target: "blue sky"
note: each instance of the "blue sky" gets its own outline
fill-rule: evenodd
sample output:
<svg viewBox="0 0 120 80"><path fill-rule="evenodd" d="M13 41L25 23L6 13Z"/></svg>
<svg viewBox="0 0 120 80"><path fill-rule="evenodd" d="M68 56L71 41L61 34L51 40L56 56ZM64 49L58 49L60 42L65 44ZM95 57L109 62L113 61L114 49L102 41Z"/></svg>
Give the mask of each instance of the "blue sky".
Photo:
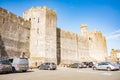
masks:
<svg viewBox="0 0 120 80"><path fill-rule="evenodd" d="M10 11L19 16L22 16L23 12L27 10L32 7L43 6L47 6L52 9L55 10L56 10L57 16L57 26L61 28L75 32L79 34L80 34L80 24L84 24L84 23L88 25L88 29L91 30L98 30L102 32L104 36L106 36L107 41L108 53L110 53L110 51L112 48L116 49L120 49L120 0L0 0L0 7L4 8Z"/></svg>

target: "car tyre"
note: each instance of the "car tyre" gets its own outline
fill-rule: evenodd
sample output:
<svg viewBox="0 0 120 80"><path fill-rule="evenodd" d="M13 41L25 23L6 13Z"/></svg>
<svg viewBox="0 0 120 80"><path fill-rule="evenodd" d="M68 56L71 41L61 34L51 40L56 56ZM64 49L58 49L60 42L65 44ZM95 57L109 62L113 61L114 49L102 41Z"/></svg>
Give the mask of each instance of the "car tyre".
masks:
<svg viewBox="0 0 120 80"><path fill-rule="evenodd" d="M43 70L42 69L39 65L39 70Z"/></svg>
<svg viewBox="0 0 120 80"><path fill-rule="evenodd" d="M111 68L109 67L107 67L107 71L111 71Z"/></svg>
<svg viewBox="0 0 120 80"><path fill-rule="evenodd" d="M50 66L49 68L48 66L48 70L51 70Z"/></svg>
<svg viewBox="0 0 120 80"><path fill-rule="evenodd" d="M95 67L93 67L93 70L97 70L97 68Z"/></svg>
<svg viewBox="0 0 120 80"><path fill-rule="evenodd" d="M27 72L27 70L23 70L22 72Z"/></svg>
<svg viewBox="0 0 120 80"><path fill-rule="evenodd" d="M12 68L12 72L16 72L15 68L13 66Z"/></svg>

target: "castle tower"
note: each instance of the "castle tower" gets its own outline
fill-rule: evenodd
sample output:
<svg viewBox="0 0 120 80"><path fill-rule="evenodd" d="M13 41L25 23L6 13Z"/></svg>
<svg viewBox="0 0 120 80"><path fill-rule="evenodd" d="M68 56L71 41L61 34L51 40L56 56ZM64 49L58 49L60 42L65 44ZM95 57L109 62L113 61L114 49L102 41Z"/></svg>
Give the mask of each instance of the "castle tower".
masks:
<svg viewBox="0 0 120 80"><path fill-rule="evenodd" d="M83 24L80 26L81 30L81 34L83 35L87 33L87 25L85 24Z"/></svg>
<svg viewBox="0 0 120 80"><path fill-rule="evenodd" d="M31 56L30 57L32 61L35 61L40 63L48 61L56 62L56 12L46 7L41 7L33 8L32 6L32 8L25 12L24 13L23 15L24 19L29 20L31 21L30 40L30 52Z"/></svg>

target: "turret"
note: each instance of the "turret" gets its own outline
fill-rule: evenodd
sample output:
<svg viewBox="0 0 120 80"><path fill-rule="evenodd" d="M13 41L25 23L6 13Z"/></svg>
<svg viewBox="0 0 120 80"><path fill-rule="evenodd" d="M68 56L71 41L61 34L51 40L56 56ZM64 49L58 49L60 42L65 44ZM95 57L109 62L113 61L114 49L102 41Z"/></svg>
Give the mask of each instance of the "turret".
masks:
<svg viewBox="0 0 120 80"><path fill-rule="evenodd" d="M86 34L87 32L87 25L85 24L83 24L80 26L82 35Z"/></svg>

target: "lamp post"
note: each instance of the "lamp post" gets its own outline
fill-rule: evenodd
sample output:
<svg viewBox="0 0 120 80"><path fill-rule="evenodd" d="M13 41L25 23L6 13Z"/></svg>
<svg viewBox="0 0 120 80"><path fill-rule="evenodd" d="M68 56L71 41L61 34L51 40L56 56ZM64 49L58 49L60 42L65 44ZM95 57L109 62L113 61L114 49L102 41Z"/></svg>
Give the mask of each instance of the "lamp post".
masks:
<svg viewBox="0 0 120 80"><path fill-rule="evenodd" d="M120 53L117 53L117 62L120 63Z"/></svg>

